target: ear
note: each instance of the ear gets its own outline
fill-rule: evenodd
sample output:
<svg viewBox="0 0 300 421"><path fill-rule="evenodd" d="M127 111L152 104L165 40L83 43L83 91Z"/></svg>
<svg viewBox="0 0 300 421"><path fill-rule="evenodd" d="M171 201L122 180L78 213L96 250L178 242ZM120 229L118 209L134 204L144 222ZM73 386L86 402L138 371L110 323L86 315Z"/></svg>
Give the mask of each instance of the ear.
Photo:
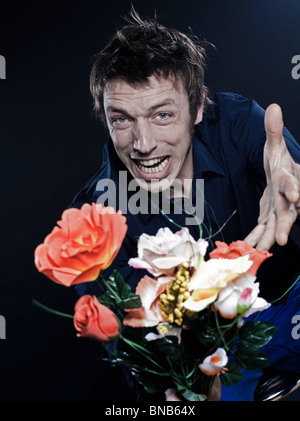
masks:
<svg viewBox="0 0 300 421"><path fill-rule="evenodd" d="M197 107L197 111L196 118L194 122L194 126L195 125L201 122L203 117L203 107L204 109L203 103L201 104Z"/></svg>

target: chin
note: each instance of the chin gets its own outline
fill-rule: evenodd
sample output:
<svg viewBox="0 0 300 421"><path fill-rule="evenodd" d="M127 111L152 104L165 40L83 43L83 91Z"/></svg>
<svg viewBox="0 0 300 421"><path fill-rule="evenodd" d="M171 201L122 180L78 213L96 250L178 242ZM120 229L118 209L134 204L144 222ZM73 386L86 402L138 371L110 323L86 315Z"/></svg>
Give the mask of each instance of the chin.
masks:
<svg viewBox="0 0 300 421"><path fill-rule="evenodd" d="M169 177L161 179L155 179L147 180L143 178L137 177L135 177L136 182L145 190L152 193L158 193L166 190L170 188L171 185L173 185L174 179Z"/></svg>

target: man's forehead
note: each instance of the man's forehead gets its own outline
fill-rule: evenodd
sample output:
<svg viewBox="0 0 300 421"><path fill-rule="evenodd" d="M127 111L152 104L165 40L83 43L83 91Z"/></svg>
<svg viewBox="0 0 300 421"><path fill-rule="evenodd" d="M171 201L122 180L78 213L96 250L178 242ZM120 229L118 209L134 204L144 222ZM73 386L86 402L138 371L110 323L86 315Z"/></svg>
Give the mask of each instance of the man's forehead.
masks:
<svg viewBox="0 0 300 421"><path fill-rule="evenodd" d="M179 93L184 93L185 91L182 80L172 77L166 78L162 77L152 76L145 81L136 83L137 82L132 82L119 78L111 80L107 82L104 88L104 99L116 99L120 96L129 95L130 97L134 95L151 95L153 91L153 93L157 92L160 96L164 94L172 93L175 95Z"/></svg>

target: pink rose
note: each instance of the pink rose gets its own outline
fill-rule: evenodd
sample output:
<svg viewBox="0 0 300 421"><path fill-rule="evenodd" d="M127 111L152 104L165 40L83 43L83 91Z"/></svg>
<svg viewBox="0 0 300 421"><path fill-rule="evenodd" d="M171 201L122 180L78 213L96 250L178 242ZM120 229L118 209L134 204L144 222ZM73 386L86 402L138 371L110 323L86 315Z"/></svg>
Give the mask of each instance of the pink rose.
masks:
<svg viewBox="0 0 300 421"><path fill-rule="evenodd" d="M253 265L251 267L247 272L253 275L256 275L258 269L262 262L268 258L272 256L272 254L265 250L257 250L244 241L238 240L240 241L233 242L229 245L223 242L217 241L215 243L217 247L210 253L210 258L213 259L221 258L230 259L235 259L242 256L249 254L249 259L253 261Z"/></svg>
<svg viewBox="0 0 300 421"><path fill-rule="evenodd" d="M97 296L83 295L77 302L75 306L74 325L78 332L77 337L88 337L104 342L111 342L120 334L120 323L114 313L108 308L100 303L96 297Z"/></svg>
<svg viewBox="0 0 300 421"><path fill-rule="evenodd" d="M127 229L126 218L119 212L115 212L114 208L103 208L102 205L91 204L84 204L81 209L71 208L64 211L62 215L62 220L57 222L57 226L52 231L45 239L43 243L38 246L35 251L35 264L38 270L55 282L68 286L95 280L101 271L109 267L116 256L122 244Z"/></svg>

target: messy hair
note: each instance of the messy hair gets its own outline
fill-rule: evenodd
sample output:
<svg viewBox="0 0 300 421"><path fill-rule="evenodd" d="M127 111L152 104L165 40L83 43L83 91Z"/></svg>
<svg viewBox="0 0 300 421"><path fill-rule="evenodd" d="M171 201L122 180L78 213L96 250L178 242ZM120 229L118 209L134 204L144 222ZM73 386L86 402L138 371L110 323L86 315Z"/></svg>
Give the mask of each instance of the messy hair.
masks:
<svg viewBox="0 0 300 421"><path fill-rule="evenodd" d="M113 80L120 79L133 86L146 85L149 77L154 75L159 78L171 78L175 83L181 80L188 96L190 112L192 122L196 118L198 105L204 105L208 102L207 89L204 83L205 51L204 45L193 35L188 36L174 29L167 28L158 23L156 15L153 19L142 19L136 11L132 9L125 25L118 30L103 50L96 54L90 76L90 89L94 103L94 114L106 125L105 113L103 103L104 90L107 83Z"/></svg>

